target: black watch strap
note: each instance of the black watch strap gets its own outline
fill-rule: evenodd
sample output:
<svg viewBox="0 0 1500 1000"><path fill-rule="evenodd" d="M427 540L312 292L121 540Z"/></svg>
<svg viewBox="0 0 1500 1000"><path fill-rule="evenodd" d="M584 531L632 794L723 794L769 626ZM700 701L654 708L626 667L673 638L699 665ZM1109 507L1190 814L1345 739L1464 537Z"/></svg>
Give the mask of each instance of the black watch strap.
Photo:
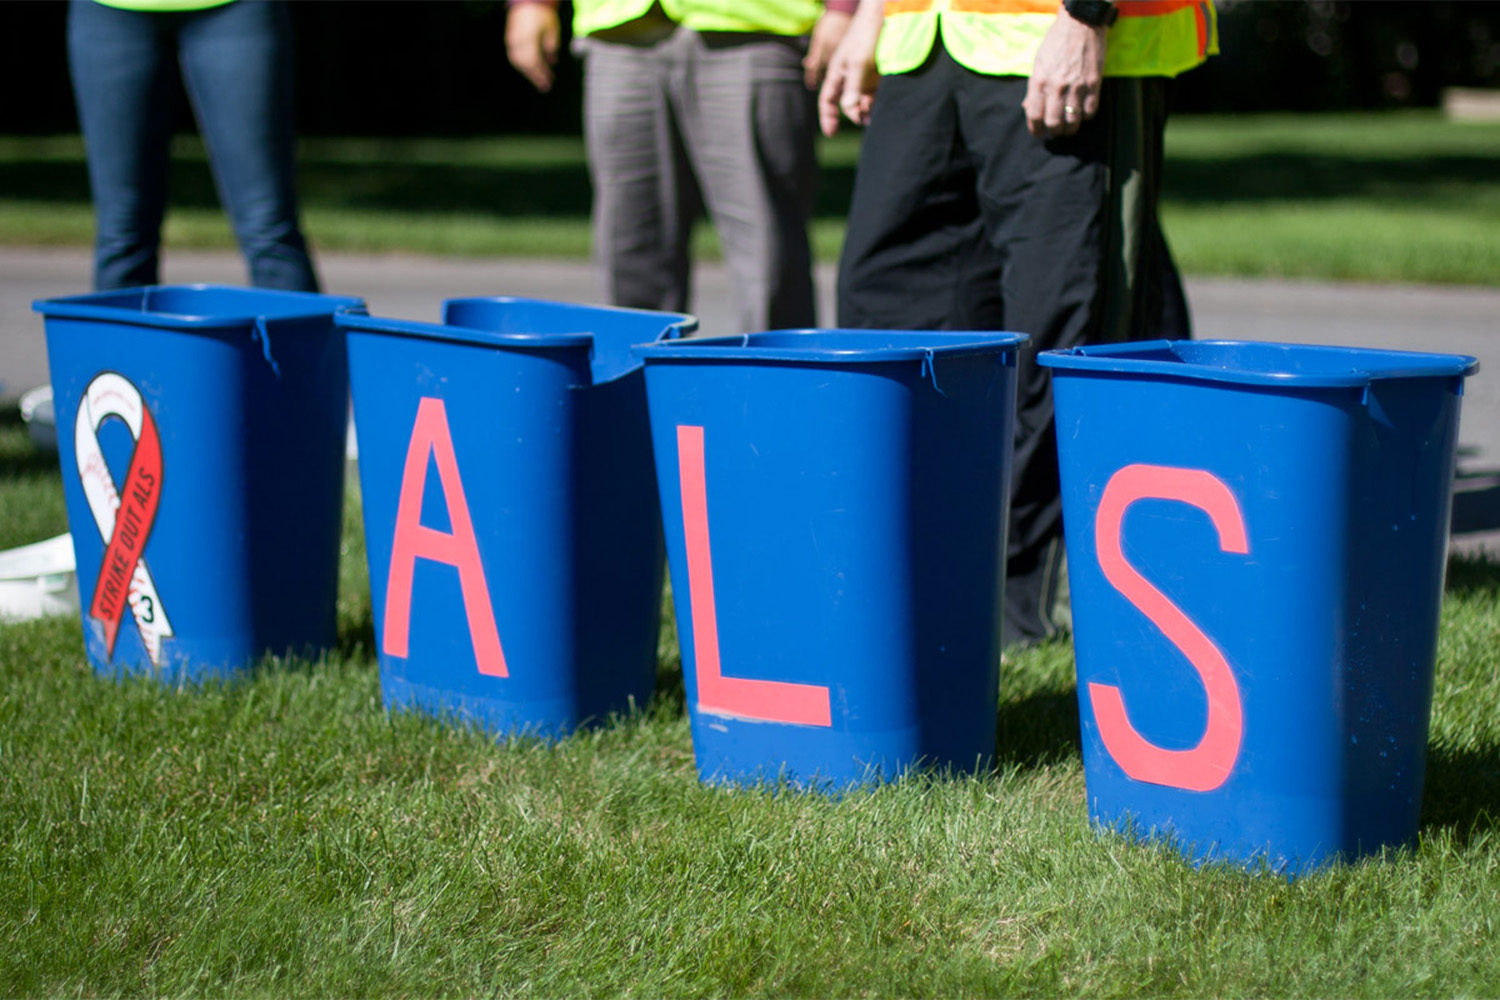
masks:
<svg viewBox="0 0 1500 1000"><path fill-rule="evenodd" d="M1114 3L1104 0L1063 0L1063 6L1069 15L1079 22L1095 27L1114 25L1119 13Z"/></svg>

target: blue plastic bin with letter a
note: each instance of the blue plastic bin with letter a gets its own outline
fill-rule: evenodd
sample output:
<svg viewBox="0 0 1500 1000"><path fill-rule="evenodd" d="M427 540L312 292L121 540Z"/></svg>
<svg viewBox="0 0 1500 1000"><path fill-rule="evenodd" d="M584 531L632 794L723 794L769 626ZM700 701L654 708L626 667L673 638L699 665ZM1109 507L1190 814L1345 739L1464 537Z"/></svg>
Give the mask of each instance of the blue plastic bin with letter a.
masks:
<svg viewBox="0 0 1500 1000"><path fill-rule="evenodd" d="M1094 822L1169 838L1194 860L1219 858L1296 873L1335 858L1353 858L1412 841L1418 827L1462 385L1478 362L1459 356L1257 343L1160 341L1046 352L1038 359L1053 372L1088 804Z"/></svg>
<svg viewBox="0 0 1500 1000"><path fill-rule="evenodd" d="M338 309L364 310L360 299L304 293L212 286L155 286L38 301L33 307L44 315L66 504L75 551L87 656L99 672L153 672L167 679L196 679L248 667L264 652L307 652L333 646L343 503L348 384L344 340L331 319Z"/></svg>
<svg viewBox="0 0 1500 1000"><path fill-rule="evenodd" d="M895 777L918 764L971 771L990 760L994 749L999 670L999 616L1015 399L1018 334L821 330L772 332L678 342L637 349L643 355L674 598L697 767L704 781L783 782L828 790Z"/></svg>
<svg viewBox="0 0 1500 1000"><path fill-rule="evenodd" d="M347 331L367 547L383 696L388 707L415 709L505 734L562 735L578 726L645 703L653 691L662 593L663 553L643 377L631 345L690 333L697 321L681 315L504 298L470 298L445 301L441 325L361 316L340 317Z"/></svg>

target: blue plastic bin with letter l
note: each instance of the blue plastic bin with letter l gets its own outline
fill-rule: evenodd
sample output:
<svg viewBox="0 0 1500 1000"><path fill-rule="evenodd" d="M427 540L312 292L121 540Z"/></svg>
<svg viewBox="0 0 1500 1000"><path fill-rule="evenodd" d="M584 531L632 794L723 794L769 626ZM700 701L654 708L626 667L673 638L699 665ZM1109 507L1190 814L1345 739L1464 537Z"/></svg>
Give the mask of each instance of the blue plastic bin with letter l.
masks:
<svg viewBox="0 0 1500 1000"><path fill-rule="evenodd" d="M1192 859L1223 859L1296 873L1336 858L1354 858L1413 841L1418 829L1462 387L1478 362L1461 356L1258 343L1157 341L1044 352L1038 359L1053 372L1088 806L1095 823L1170 838Z"/></svg>
<svg viewBox="0 0 1500 1000"><path fill-rule="evenodd" d="M704 782L780 782L832 791L857 783L890 779L917 765L972 771L991 760L996 733L1001 595L1018 352L1022 334L809 330L683 341L642 347L663 514L697 768Z"/></svg>
<svg viewBox="0 0 1500 1000"><path fill-rule="evenodd" d="M333 646L344 486L348 380L344 341L331 320L336 310L364 310L361 299L306 293L198 285L145 287L36 301L45 323L65 498L74 546L87 656L99 672L144 672L191 680L248 667L264 653L309 652Z"/></svg>
<svg viewBox="0 0 1500 1000"><path fill-rule="evenodd" d="M388 707L415 709L496 732L554 737L647 701L654 688L664 560L643 377L631 345L691 333L697 321L683 315L496 297L448 300L440 325L352 315L340 317L348 338L366 536L383 696Z"/></svg>

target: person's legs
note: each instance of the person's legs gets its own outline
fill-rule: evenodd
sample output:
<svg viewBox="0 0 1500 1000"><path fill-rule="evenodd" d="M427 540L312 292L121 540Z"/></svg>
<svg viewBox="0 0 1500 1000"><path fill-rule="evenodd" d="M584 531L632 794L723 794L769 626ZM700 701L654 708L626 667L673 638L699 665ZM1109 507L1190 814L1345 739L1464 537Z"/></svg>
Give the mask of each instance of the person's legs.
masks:
<svg viewBox="0 0 1500 1000"><path fill-rule="evenodd" d="M1105 160L1109 164L1107 262L1103 322L1098 338L1107 342L1165 338L1183 339L1191 335L1186 299L1159 223L1158 212L1166 118L1166 80L1161 78L1121 78L1106 81L1107 108L1101 101L1101 119L1107 114Z"/></svg>
<svg viewBox="0 0 1500 1000"><path fill-rule="evenodd" d="M959 103L963 131L975 152L978 197L985 222L985 238L1003 267L1000 284L1006 326L1031 338L1020 353L1003 626L1004 645L1043 640L1058 631L1051 615L1062 559L1058 474L1050 379L1034 360L1038 351L1085 342L1095 337L1107 170L1086 133L1072 141L1044 143L1028 134L1021 105L1028 81L1018 77L988 77L964 71Z"/></svg>
<svg viewBox="0 0 1500 1000"><path fill-rule="evenodd" d="M295 176L295 137L289 12L280 0L239 0L225 5L183 15L179 39L180 60L186 86L207 146L218 189L246 260L252 285L277 289L317 291L318 283L299 223Z"/></svg>
<svg viewBox="0 0 1500 1000"><path fill-rule="evenodd" d="M1159 205L1164 157L1164 135L1168 114L1170 79L1148 78L1139 81L1139 112L1135 120L1140 150L1137 160L1141 171L1141 179L1135 195L1138 205L1136 212L1144 229L1141 245L1143 274L1142 297L1137 308L1141 321L1127 334L1133 339L1187 339L1192 337L1191 315L1181 277L1171 253L1159 220ZM1147 287L1155 290L1147 294Z"/></svg>
<svg viewBox="0 0 1500 1000"><path fill-rule="evenodd" d="M175 93L171 83L173 46L171 22L167 16L112 8L86 0L73 0L68 11L67 37L70 69L81 128L84 136L96 224L94 286L98 291L152 284L158 282L160 229L166 202L170 134Z"/></svg>
<svg viewBox="0 0 1500 1000"><path fill-rule="evenodd" d="M673 99L682 110L682 132L730 273L740 332L816 325L808 230L816 181L815 135L816 125L815 97L804 85L802 64L805 40L764 34L684 32L686 74L674 81Z"/></svg>
<svg viewBox="0 0 1500 1000"><path fill-rule="evenodd" d="M1163 234L1158 230L1157 238L1159 242L1158 256L1161 273L1161 318L1159 324L1159 336L1164 339L1189 339L1193 336L1190 311L1181 277Z"/></svg>
<svg viewBox="0 0 1500 1000"><path fill-rule="evenodd" d="M998 257L983 244L974 170L960 134L955 95L958 67L947 57L930 59L919 71L884 78L862 145L838 279L838 324L843 327L925 330L1006 328L1000 296Z"/></svg>
<svg viewBox="0 0 1500 1000"><path fill-rule="evenodd" d="M1143 95L1152 81L1106 80L1099 115L1072 138L1043 141L1028 134L1020 106L1027 80L968 74L959 104L963 130L975 152L986 238L1002 260L1005 325L1031 337L1020 363L1004 625L1006 644L1046 639L1057 632L1052 615L1062 557L1062 521L1056 436L1050 378L1034 361L1037 351L1158 335L1165 284L1158 250L1163 244L1155 227L1155 173L1148 161L1153 137Z"/></svg>
<svg viewBox="0 0 1500 1000"><path fill-rule="evenodd" d="M607 298L613 305L681 312L688 309L691 289L689 253L691 226L702 210L698 190L686 160L667 93L671 35L628 42L591 39L586 42L584 111L585 131L593 196L593 254L604 278Z"/></svg>

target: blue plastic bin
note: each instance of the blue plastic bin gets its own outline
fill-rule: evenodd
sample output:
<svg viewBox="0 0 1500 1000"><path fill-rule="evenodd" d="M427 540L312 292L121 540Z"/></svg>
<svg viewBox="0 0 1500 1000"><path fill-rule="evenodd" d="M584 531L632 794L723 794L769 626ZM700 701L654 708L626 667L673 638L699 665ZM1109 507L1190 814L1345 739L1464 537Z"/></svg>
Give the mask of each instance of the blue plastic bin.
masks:
<svg viewBox="0 0 1500 1000"><path fill-rule="evenodd" d="M897 776L917 764L972 770L989 762L994 750L999 669L999 621L1018 347L1022 334L826 330L771 332L643 347L657 468L696 761L702 780L750 783L776 780L828 789Z"/></svg>
<svg viewBox="0 0 1500 1000"><path fill-rule="evenodd" d="M1053 371L1088 805L1097 824L1172 838L1191 859L1222 858L1297 872L1337 857L1352 858L1413 840L1418 827L1461 390L1478 363L1469 357L1257 343L1163 341L1046 352L1038 360Z"/></svg>
<svg viewBox="0 0 1500 1000"><path fill-rule="evenodd" d="M502 734L557 736L648 699L653 690L661 605L663 554L643 377L630 345L690 333L697 321L682 315L551 303L517 298L471 298L445 301L441 325L351 315L339 318L348 338L366 539L384 703L460 720Z"/></svg>
<svg viewBox="0 0 1500 1000"><path fill-rule="evenodd" d="M192 680L249 666L264 652L311 652L334 644L347 413L347 373L343 339L331 319L337 309L364 309L361 299L265 290L197 285L149 287L37 301L33 307L44 315L65 497L75 549L87 656L100 673L143 672Z"/></svg>

